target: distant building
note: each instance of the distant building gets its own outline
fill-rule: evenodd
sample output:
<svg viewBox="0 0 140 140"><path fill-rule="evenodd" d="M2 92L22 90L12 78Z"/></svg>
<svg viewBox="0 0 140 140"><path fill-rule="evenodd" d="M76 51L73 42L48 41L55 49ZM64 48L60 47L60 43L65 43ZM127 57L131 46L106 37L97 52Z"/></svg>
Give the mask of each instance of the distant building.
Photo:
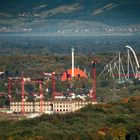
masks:
<svg viewBox="0 0 140 140"><path fill-rule="evenodd" d="M83 107L88 104L96 104L96 102L92 102L80 101L47 101L43 103L43 111L42 113L48 114L57 113L64 114L69 112L73 112ZM24 105L25 113L40 113L40 102L25 102L25 107ZM10 105L10 110L14 112L20 113L22 110L22 102L11 102Z"/></svg>
<svg viewBox="0 0 140 140"><path fill-rule="evenodd" d="M60 92L61 93L56 92L58 93L55 93L54 98L57 99L64 99L66 97L62 95L64 94Z"/></svg>

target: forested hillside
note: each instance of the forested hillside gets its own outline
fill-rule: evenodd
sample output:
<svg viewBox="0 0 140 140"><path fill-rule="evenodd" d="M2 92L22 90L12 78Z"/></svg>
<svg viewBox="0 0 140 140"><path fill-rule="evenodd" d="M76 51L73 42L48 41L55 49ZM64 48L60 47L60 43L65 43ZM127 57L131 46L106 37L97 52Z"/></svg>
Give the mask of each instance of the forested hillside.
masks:
<svg viewBox="0 0 140 140"><path fill-rule="evenodd" d="M32 119L25 119L20 121L18 120L14 121L12 120L4 121L0 121L0 139L5 140L61 140L111 140L115 139L130 140L136 140L140 139L140 131L139 112L140 108L139 104L140 100L140 96L133 96L135 97L126 98L123 100L116 103L101 104L95 105L89 105L76 112L63 115L56 114L50 115L42 115L41 117Z"/></svg>

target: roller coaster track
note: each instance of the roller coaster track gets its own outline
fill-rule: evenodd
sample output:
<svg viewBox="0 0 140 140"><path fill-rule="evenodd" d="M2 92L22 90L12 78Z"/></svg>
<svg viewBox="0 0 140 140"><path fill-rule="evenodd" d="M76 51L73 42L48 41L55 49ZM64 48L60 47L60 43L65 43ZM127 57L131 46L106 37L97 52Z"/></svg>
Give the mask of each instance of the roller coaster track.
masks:
<svg viewBox="0 0 140 140"><path fill-rule="evenodd" d="M132 47L128 46L125 47L129 49L130 49L133 54L133 55L135 59L136 65L137 63L137 67L139 70L140 66L138 60L138 59L135 52Z"/></svg>
<svg viewBox="0 0 140 140"><path fill-rule="evenodd" d="M120 52L119 55L119 61L117 56L115 56L106 66L105 65L103 71L100 73L99 77L100 77L104 76L102 75L107 76L109 73L110 75L114 80L114 76L119 76L119 82L122 76L123 77L125 78L123 79L129 80L129 76L134 77L137 79L137 77L140 81L140 65L137 57L135 52L132 47L128 46L124 46L128 49L127 54L128 52L127 61L127 70L124 69L122 61L123 60L126 58L120 57ZM132 54L132 57L134 57L134 61L136 66L136 68L135 66L136 70L134 69L133 62L131 59L129 52L133 53ZM115 68L118 72L118 74L114 74L114 72ZM130 67L131 69L131 74L130 71Z"/></svg>

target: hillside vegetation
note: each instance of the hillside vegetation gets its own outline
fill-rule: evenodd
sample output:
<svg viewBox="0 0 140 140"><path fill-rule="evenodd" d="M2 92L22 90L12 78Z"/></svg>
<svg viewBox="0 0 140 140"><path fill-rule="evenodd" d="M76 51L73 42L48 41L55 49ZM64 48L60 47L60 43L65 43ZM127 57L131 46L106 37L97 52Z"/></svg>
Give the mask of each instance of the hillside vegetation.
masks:
<svg viewBox="0 0 140 140"><path fill-rule="evenodd" d="M134 97L127 98L119 102L106 104L88 105L81 109L76 112L63 115L56 114L50 115L43 115L40 117L32 119L26 119L18 121L0 121L0 139L3 140L7 140L5 139L11 140L15 139L16 140L68 140L126 140L136 140L140 139L140 124L139 120L140 114L139 116L140 106L139 104L140 100L140 96L132 96Z"/></svg>

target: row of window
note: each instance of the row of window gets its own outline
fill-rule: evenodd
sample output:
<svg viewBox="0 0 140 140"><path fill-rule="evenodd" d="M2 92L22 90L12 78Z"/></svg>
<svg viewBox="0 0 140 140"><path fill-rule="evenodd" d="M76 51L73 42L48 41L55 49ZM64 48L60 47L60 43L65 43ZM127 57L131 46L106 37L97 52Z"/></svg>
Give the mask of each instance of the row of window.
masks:
<svg viewBox="0 0 140 140"><path fill-rule="evenodd" d="M54 106L58 106L59 105L60 106L65 105L65 106L73 104L78 105L85 105L89 103L85 102L80 102L68 103L70 102L66 103L59 103L61 102L56 103L46 102L48 103L44 102L43 105L48 105L53 104ZM12 102L11 105L20 105L23 103L19 102ZM25 102L25 105L33 105L33 103L31 102ZM40 103L41 102L36 102L35 105L39 105Z"/></svg>
<svg viewBox="0 0 140 140"><path fill-rule="evenodd" d="M69 105L64 105L66 104L60 105L57 104L56 106L54 103L54 107L58 107L63 108L61 107L65 108L63 107L69 107Z"/></svg>
<svg viewBox="0 0 140 140"><path fill-rule="evenodd" d="M11 105L21 105L23 103L19 102L12 102ZM25 105L33 105L33 103L31 102L25 102Z"/></svg>
<svg viewBox="0 0 140 140"><path fill-rule="evenodd" d="M70 110L66 109L54 109L54 112L68 112Z"/></svg>
<svg viewBox="0 0 140 140"><path fill-rule="evenodd" d="M66 109L54 109L54 112L68 112L70 110ZM25 109L25 112L33 112L33 110L31 109ZM21 109L14 109L15 112L21 112ZM47 109L48 110L43 110L46 111L51 111ZM36 111L37 111L37 110L36 109ZM39 111L39 110L38 109L38 111Z"/></svg>
<svg viewBox="0 0 140 140"><path fill-rule="evenodd" d="M71 108L75 108L71 106L67 107L69 106L62 106L64 107L60 106L55 106L52 108L59 108L64 109ZM21 109L21 106L11 106L11 109ZM33 107L34 106L25 106L25 109L33 109ZM74 107L79 108L84 107L84 105L80 106L78 106L78 105ZM41 108L39 107L41 106L35 106L34 108L37 109ZM51 109L51 107L45 107L43 108Z"/></svg>
<svg viewBox="0 0 140 140"><path fill-rule="evenodd" d="M68 109L59 109L57 108L53 110L55 112L70 112L70 110ZM21 109L19 108L14 108L13 111L17 112L21 112ZM33 109L27 109L26 107L25 112L33 112ZM51 111L50 109L44 109L44 112L49 111ZM40 111L40 109L35 109L35 111ZM76 109L73 109L74 112ZM72 110L71 109L71 111L72 111Z"/></svg>
<svg viewBox="0 0 140 140"><path fill-rule="evenodd" d="M25 109L25 112L33 112L33 109ZM21 112L21 109L14 109L13 111L17 112Z"/></svg>

